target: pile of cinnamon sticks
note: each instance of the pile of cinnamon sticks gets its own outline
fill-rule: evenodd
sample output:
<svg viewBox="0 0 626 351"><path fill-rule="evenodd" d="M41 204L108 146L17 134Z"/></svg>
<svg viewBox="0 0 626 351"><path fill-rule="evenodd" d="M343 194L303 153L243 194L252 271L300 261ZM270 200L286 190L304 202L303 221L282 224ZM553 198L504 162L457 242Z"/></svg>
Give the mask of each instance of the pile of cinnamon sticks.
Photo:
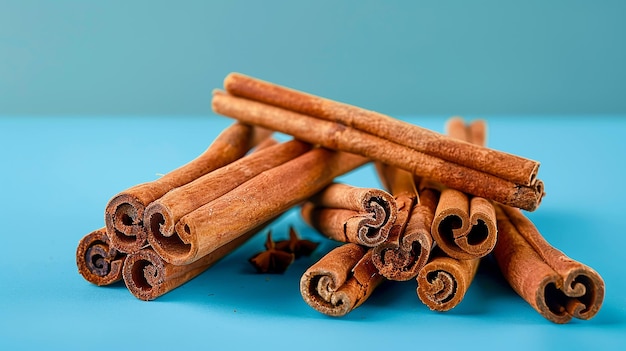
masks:
<svg viewBox="0 0 626 351"><path fill-rule="evenodd" d="M485 147L486 125L482 120L467 124L459 117L448 121L444 135L368 110L322 98L233 72L224 80L224 91L214 90L212 105L214 112L237 120L198 158L155 181L127 189L112 198L105 208L105 227L83 237L77 248L77 264L80 272L88 281L102 286L123 279L130 291L140 299L151 300L188 281L265 227L288 209L299 206L303 220L328 238L343 243L305 271L299 284L302 297L311 307L330 316L343 316L363 303L383 281L416 280L418 298L433 310L446 311L461 303L482 258L493 255L512 288L548 320L563 324L572 318L589 319L598 312L604 297L604 281L594 270L569 258L549 244L520 210L536 211L544 195L544 183L537 177L539 162ZM335 178L373 161L383 188L360 188L336 182ZM293 140L278 143L270 134L275 131L292 136ZM275 249L268 234L268 249Z"/></svg>

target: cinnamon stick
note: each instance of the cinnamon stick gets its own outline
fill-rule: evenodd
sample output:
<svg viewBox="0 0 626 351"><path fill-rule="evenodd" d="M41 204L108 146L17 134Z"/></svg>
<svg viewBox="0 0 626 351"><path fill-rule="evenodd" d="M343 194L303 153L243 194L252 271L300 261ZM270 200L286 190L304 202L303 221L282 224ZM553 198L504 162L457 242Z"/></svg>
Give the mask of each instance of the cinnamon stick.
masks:
<svg viewBox="0 0 626 351"><path fill-rule="evenodd" d="M226 91L233 95L269 104L303 114L334 122L363 131L400 144L420 152L471 168L479 169L487 173L511 182L527 186L533 185L537 175L539 162L454 139L415 125L410 124L373 111L319 97L258 79L237 73L231 73L224 79L224 87Z"/></svg>
<svg viewBox="0 0 626 351"><path fill-rule="evenodd" d="M209 268L215 263L240 246L266 226L270 222L266 222L239 236L221 246L216 248L192 263L184 265L175 265L167 262L149 246L135 253L128 255L123 267L123 279L130 292L139 299L147 301L155 299L169 292L194 278Z"/></svg>
<svg viewBox="0 0 626 351"><path fill-rule="evenodd" d="M122 279L122 268L126 255L120 252L111 246L105 228L101 228L84 236L79 242L76 253L76 262L79 273L88 281L99 286L109 285Z"/></svg>
<svg viewBox="0 0 626 351"><path fill-rule="evenodd" d="M393 167L378 165L379 173L382 180L395 196L398 208L398 220L394 225L387 241L372 249L372 260L380 273L389 280L405 281L414 278L427 261L434 243L430 232L430 228L437 203L438 194L435 190L426 188L419 191L419 197L412 175Z"/></svg>
<svg viewBox="0 0 626 351"><path fill-rule="evenodd" d="M417 287L416 292L420 300L432 310L437 311L447 311L457 306L463 299L472 282L480 262L480 258L492 250L497 238L495 211L492 204L488 200L477 197L470 198L465 194L452 189L442 189L431 229L432 236L438 244L437 248L417 276ZM448 120L446 127L447 132L450 136L475 143L484 144L486 139L486 124L480 119L466 125L462 118L456 117ZM451 236L452 230L456 230L456 236ZM450 237L459 239L454 241Z"/></svg>
<svg viewBox="0 0 626 351"><path fill-rule="evenodd" d="M137 185L123 191L114 196L108 203L105 210L105 220L107 232L113 246L119 251L129 253L136 252L147 244L147 233L144 228L143 221L145 207L172 189L188 183L204 174L227 164L245 155L247 151L259 142L265 139L270 135L270 131L239 123L235 123L222 132L204 152L195 159L153 181Z"/></svg>
<svg viewBox="0 0 626 351"><path fill-rule="evenodd" d="M450 310L458 305L463 299L476 273L480 259L459 260L450 257L438 248L435 248L431 254L431 259L420 271L417 277L417 283L418 287L416 291L419 298L422 302L432 310L441 312Z"/></svg>
<svg viewBox="0 0 626 351"><path fill-rule="evenodd" d="M377 271L371 260L371 250L353 243L347 243L332 250L304 272L300 282L300 291L304 301L316 310L324 314L337 317L345 315L365 302L374 290L384 279Z"/></svg>
<svg viewBox="0 0 626 351"><path fill-rule="evenodd" d="M497 239L497 233L495 211L490 201L480 197L469 197L465 194L457 190L448 188L442 190L432 225L432 236L444 252L451 257L461 259L470 259L483 257L493 250ZM450 136L476 143L484 144L486 126L483 120L477 120L466 126L463 120L457 117L449 119L446 125L447 132Z"/></svg>
<svg viewBox="0 0 626 351"><path fill-rule="evenodd" d="M494 250L494 255L502 273L513 289L537 311L543 316L554 323L567 323L573 318L586 320L595 316L601 307L604 297L605 288L603 280L599 274L591 268L568 257L562 252L551 246L543 237L533 223L518 210L504 206L496 206L499 235L498 241Z"/></svg>
<svg viewBox="0 0 626 351"><path fill-rule="evenodd" d="M396 219L397 211L394 199L389 193L380 189L356 187L340 183L332 183L317 194L308 199L301 209L302 218L310 225L329 238L342 242L351 242L371 247L385 241L388 237L390 228Z"/></svg>
<svg viewBox="0 0 626 351"><path fill-rule="evenodd" d="M178 247L183 251L187 249L189 245L183 242L175 231L175 225L182 217L225 194L253 177L299 156L312 148L309 144L296 140L292 140L281 144L265 147L202 176L189 183L172 190L146 207L143 224L148 234L148 241L156 252L169 262L170 256L167 252L174 250Z"/></svg>
<svg viewBox="0 0 626 351"><path fill-rule="evenodd" d="M319 148L315 148L292 160L259 174L236 188L182 217L175 226L176 241L186 245L167 245L170 241L161 241L162 255L169 262L179 265L188 264L202 257L217 247L233 240L243 233L307 199L333 181L334 178L366 163L367 159L356 155Z"/></svg>
<svg viewBox="0 0 626 351"><path fill-rule="evenodd" d="M434 157L377 136L372 135L341 124L312 117L262 103L233 96L215 90L213 97L212 105L215 112L241 121L288 134L307 142L320 145L331 149L340 150L364 156L380 162L406 170L423 178L430 179L464 192L494 200L501 203L531 211L537 208L543 195L543 183L537 182L532 186L526 186L514 183L478 170L470 168Z"/></svg>

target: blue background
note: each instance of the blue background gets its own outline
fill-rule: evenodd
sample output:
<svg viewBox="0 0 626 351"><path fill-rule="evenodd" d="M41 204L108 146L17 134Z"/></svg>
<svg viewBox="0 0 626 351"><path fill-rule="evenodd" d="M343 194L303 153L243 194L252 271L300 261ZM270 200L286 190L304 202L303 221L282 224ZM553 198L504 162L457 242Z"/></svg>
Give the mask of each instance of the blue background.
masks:
<svg viewBox="0 0 626 351"><path fill-rule="evenodd" d="M0 192L0 348L18 349L148 348L205 349L212 347L304 349L353 345L367 350L382 347L549 349L576 348L626 349L626 281L623 276L625 238L623 220L626 136L626 56L626 1L486 1L342 2L320 1L191 1L169 2L8 1L0 0L0 184L5 185ZM556 325L546 321L508 287L492 264L483 264L463 303L446 314L431 312L417 300L414 281L382 285L365 304L340 320L321 315L303 302L297 286L301 273L335 245L319 236L292 211L271 225L275 238L285 237L291 224L305 237L323 243L313 256L296 261L283 276L256 274L246 259L263 248L263 234L256 237L192 281L152 302L142 302L131 295L122 283L100 288L83 281L75 266L75 247L82 236L104 225L104 205L117 192L178 167L199 155L230 121L210 112L210 94L230 71L237 71L385 113L440 132L450 114L487 119L491 147L541 161L540 178L546 182L547 195L538 211L528 214L549 242L572 257L598 270L608 286L604 306L593 320ZM358 186L379 186L372 167L365 167L340 179Z"/></svg>

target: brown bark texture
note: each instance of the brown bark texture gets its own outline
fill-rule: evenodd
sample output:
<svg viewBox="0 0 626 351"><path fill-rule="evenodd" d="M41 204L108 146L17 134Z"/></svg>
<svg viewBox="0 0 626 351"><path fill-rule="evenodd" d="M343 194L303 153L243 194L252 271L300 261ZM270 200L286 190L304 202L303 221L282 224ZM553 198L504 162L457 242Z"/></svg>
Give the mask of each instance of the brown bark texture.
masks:
<svg viewBox="0 0 626 351"><path fill-rule="evenodd" d="M107 235L105 228L100 228L84 236L79 242L76 252L76 261L78 272L82 275L84 279L99 286L109 285L122 279L122 268L126 255L120 252L111 246L109 238Z"/></svg>

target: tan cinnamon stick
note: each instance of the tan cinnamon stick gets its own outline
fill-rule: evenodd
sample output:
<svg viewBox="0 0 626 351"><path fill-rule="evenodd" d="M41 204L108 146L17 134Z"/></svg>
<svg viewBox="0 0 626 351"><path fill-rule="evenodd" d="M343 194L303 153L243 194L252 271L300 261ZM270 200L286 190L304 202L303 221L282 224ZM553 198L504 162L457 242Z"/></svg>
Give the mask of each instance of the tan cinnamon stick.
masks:
<svg viewBox="0 0 626 351"><path fill-rule="evenodd" d="M214 112L248 123L285 133L307 142L364 156L380 162L406 170L423 178L430 179L464 192L494 200L504 204L529 210L537 209L543 195L543 188L520 185L486 173L434 157L390 141L340 124L312 117L269 105L215 91L213 97L212 104Z"/></svg>
<svg viewBox="0 0 626 351"><path fill-rule="evenodd" d="M536 310L547 319L556 323L568 323L573 317L586 320L595 316L601 307L604 297L604 281L598 273L589 267L568 257L563 253L550 245L543 237L533 223L518 210L504 206L496 206L499 234L498 242L494 251L494 255L502 273L514 290Z"/></svg>
<svg viewBox="0 0 626 351"><path fill-rule="evenodd" d="M480 259L461 260L452 258L436 247L431 254L431 259L420 271L417 277L417 294L420 300L432 310L441 312L450 310L458 305L463 299L472 282L478 267Z"/></svg>
<svg viewBox="0 0 626 351"><path fill-rule="evenodd" d="M172 246L166 245L171 241L161 242L164 256L168 262L180 265L188 264L202 257L211 251L274 216L298 204L314 194L333 181L334 178L366 163L367 159L356 155L319 148L316 148L288 162L261 173L229 192L202 206L181 218L175 226L176 242L183 242L185 246L177 244Z"/></svg>
<svg viewBox="0 0 626 351"><path fill-rule="evenodd" d="M110 244L105 228L101 228L90 233L81 238L77 247L76 256L76 262L79 273L88 281L99 286L109 285L122 279L122 268L126 255L113 248Z"/></svg>
<svg viewBox="0 0 626 351"><path fill-rule="evenodd" d="M437 250L419 272L417 279L417 294L420 300L432 310L439 311L447 311L455 307L462 301L474 278L481 257L490 252L497 238L495 211L492 204L488 200L477 197L470 198L465 194L452 189L443 189L441 193L431 228L432 236L438 244ZM455 117L448 120L446 124L446 131L450 136L475 143L484 144L486 139L486 125L483 120L478 120L466 125L462 118ZM455 230L457 241L449 239L453 230Z"/></svg>
<svg viewBox="0 0 626 351"><path fill-rule="evenodd" d="M266 226L270 222L266 222L211 251L196 261L186 265L175 265L167 262L149 246L135 253L128 255L123 267L123 279L130 292L136 297L144 301L153 300L167 293L189 281L206 270L222 258L240 246Z"/></svg>
<svg viewBox="0 0 626 351"><path fill-rule="evenodd" d="M147 205L159 198L172 189L188 183L206 173L230 163L246 154L246 152L260 141L265 139L270 135L270 131L239 123L235 123L223 131L204 152L195 159L153 181L137 185L123 191L114 196L108 203L105 210L105 220L107 232L112 244L117 250L128 253L138 251L147 244L147 233L143 227L144 210Z"/></svg>
<svg viewBox="0 0 626 351"><path fill-rule="evenodd" d="M469 197L465 194L457 190L448 188L442 190L432 225L432 236L444 252L451 257L461 259L470 259L482 257L492 251L496 243L497 237L496 219L494 207L489 200L479 197ZM466 126L462 118L450 118L446 126L447 132L450 136L476 143L485 143L486 126L483 120L477 120ZM478 138L473 140L469 138Z"/></svg>
<svg viewBox="0 0 626 351"><path fill-rule="evenodd" d="M529 186L533 184L538 172L539 163L528 159L464 142L390 117L373 111L319 97L237 73L231 73L224 79L224 88L230 94L276 106L303 114L343 124L404 145L420 152L471 168L479 169L485 172L514 183Z"/></svg>
<svg viewBox="0 0 626 351"><path fill-rule="evenodd" d="M368 298L374 290L384 279L378 272L371 261L371 251L354 243L347 243L332 250L306 271L301 278L300 285L300 291L305 302L318 311L329 316L343 316L359 306Z"/></svg>
<svg viewBox="0 0 626 351"><path fill-rule="evenodd" d="M415 277L428 258L433 242L430 232L430 228L437 199L437 192L431 189L426 189L418 195L413 175L400 169L377 163L377 169L382 183L394 195L398 209L397 221L393 226L388 240L372 249L372 255L373 263L384 277L391 280L405 281Z"/></svg>
<svg viewBox="0 0 626 351"><path fill-rule="evenodd" d="M189 183L172 190L146 207L143 223L148 234L148 241L155 251L167 261L170 262L167 252L175 250L178 245L182 251L186 250L189 245L181 241L175 230L175 225L182 217L223 195L257 175L295 158L311 149L311 145L294 139L280 144L265 147L202 176Z"/></svg>
<svg viewBox="0 0 626 351"><path fill-rule="evenodd" d="M389 231L396 218L397 211L394 199L389 193L380 189L356 187L340 183L332 183L307 201L302 207L301 212L303 219L310 225L329 238L343 242L351 242L371 247L385 241L389 235Z"/></svg>

